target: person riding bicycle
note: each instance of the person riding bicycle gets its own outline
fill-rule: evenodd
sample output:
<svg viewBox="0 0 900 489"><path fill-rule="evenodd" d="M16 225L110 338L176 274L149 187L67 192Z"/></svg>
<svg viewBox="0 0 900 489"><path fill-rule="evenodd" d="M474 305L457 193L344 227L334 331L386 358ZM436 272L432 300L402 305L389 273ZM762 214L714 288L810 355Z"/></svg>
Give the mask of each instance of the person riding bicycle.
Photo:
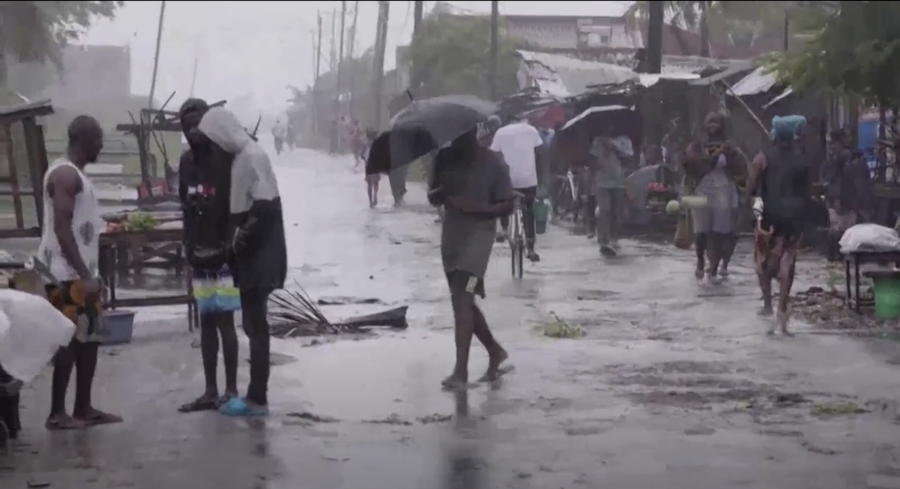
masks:
<svg viewBox="0 0 900 489"><path fill-rule="evenodd" d="M527 254L528 259L532 261L539 261L540 257L535 250L536 233L535 229L534 204L537 193L538 181L538 163L541 159L541 153L544 143L538 130L526 120L522 119L500 128L494 135L490 149L495 152L500 153L509 167L510 179L515 190L523 195L522 202ZM504 216L500 219L502 230L497 237L497 241L501 242L507 240L509 225L509 216Z"/></svg>

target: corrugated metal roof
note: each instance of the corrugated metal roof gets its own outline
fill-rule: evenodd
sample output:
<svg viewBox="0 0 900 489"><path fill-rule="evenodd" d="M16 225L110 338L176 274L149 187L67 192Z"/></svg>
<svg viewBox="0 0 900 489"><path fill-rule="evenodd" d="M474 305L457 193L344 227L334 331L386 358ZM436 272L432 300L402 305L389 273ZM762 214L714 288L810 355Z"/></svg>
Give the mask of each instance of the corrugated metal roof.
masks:
<svg viewBox="0 0 900 489"><path fill-rule="evenodd" d="M770 90L778 84L776 74L768 72L768 67L764 66L760 66L738 82L732 87L732 94L738 96L750 96L766 92Z"/></svg>
<svg viewBox="0 0 900 489"><path fill-rule="evenodd" d="M655 85L658 81L662 79L685 80L693 80L701 78L699 74L694 73L672 72L674 73L650 74L643 73L639 75L641 86L648 87Z"/></svg>
<svg viewBox="0 0 900 489"><path fill-rule="evenodd" d="M592 61L586 61L562 55L519 50L518 53L527 67L528 73L541 92L558 97L567 97L583 93L591 86L617 84L632 80L638 81L639 77L634 71L628 68L611 64Z"/></svg>

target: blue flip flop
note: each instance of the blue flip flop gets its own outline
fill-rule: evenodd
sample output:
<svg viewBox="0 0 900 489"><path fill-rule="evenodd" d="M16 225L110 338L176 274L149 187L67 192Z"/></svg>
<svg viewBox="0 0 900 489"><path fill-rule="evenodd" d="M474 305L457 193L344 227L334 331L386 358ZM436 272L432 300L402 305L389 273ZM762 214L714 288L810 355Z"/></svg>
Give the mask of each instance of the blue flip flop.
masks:
<svg viewBox="0 0 900 489"><path fill-rule="evenodd" d="M218 408L219 413L227 416L238 417L264 417L268 416L269 412L267 407L252 407L242 398L232 398Z"/></svg>

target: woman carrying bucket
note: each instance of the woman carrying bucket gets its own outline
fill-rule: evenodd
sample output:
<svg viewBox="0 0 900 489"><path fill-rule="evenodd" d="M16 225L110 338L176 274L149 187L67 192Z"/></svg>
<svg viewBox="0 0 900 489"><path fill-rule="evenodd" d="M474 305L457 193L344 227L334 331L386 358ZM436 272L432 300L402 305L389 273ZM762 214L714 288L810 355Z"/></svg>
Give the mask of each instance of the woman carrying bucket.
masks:
<svg viewBox="0 0 900 489"><path fill-rule="evenodd" d="M784 335L791 336L788 330L788 305L795 272L795 264L804 225L809 213L811 198L811 171L803 154L800 135L807 122L803 116L773 117L771 135L773 145L759 153L754 159L751 172L750 191L755 197L753 206L756 222L754 258L764 303L759 315L769 316L773 313L771 280L776 278L780 284L778 299L777 320L767 332L774 335L776 325Z"/></svg>

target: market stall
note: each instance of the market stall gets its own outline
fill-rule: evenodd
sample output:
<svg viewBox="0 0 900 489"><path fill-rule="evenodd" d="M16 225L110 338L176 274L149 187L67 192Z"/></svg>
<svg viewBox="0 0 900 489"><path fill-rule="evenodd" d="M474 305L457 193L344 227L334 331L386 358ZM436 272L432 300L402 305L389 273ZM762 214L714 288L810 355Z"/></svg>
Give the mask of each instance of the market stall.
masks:
<svg viewBox="0 0 900 489"><path fill-rule="evenodd" d="M107 223L107 230L100 237L100 273L104 283L108 289L108 297L104 307L111 309L127 307L146 307L187 304L188 308L189 329L193 329L198 317L192 295L191 275L183 253L182 238L182 225L180 212L174 213L126 212L103 216ZM178 275L186 274L187 288L182 292L168 295L131 298L119 298L117 292L118 280L121 276L140 271L148 268L154 268L174 271Z"/></svg>

